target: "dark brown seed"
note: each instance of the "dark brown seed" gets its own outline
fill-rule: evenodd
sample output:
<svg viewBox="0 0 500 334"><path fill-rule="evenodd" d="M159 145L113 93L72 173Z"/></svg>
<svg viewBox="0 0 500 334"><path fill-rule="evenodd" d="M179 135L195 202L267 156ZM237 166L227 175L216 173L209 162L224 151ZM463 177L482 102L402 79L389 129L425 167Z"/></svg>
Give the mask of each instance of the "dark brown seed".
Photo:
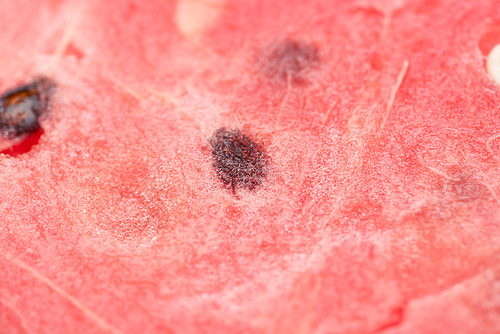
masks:
<svg viewBox="0 0 500 334"><path fill-rule="evenodd" d="M209 141L212 147L212 155L217 176L227 188L231 188L233 192L239 188L249 190L253 190L263 183L268 174L269 166L269 157L264 151L263 147L252 140L240 130L233 130L225 128L221 128L217 130Z"/></svg>
<svg viewBox="0 0 500 334"><path fill-rule="evenodd" d="M4 138L11 139L25 135L31 134L40 129L39 118L48 111L50 94L54 86L53 82L45 78L40 78L26 85L15 88L4 93L0 98L0 135Z"/></svg>

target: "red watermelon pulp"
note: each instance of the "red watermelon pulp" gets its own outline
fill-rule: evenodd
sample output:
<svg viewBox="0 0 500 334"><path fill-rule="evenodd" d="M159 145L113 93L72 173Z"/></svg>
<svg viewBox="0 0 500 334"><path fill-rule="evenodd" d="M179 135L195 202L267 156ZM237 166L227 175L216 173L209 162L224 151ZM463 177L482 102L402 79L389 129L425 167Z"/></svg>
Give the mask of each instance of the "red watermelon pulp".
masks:
<svg viewBox="0 0 500 334"><path fill-rule="evenodd" d="M1 41L0 91L6 92L43 76L55 82L49 109L40 118L40 133L0 139L0 288L0 333L500 333L500 87L484 69L488 53L500 40L500 2L455 0L286 0L224 1L220 0L138 1L0 0ZM214 141L222 129L262 150L263 162L243 177L230 176L214 162ZM224 160L250 156L241 143L230 141Z"/></svg>

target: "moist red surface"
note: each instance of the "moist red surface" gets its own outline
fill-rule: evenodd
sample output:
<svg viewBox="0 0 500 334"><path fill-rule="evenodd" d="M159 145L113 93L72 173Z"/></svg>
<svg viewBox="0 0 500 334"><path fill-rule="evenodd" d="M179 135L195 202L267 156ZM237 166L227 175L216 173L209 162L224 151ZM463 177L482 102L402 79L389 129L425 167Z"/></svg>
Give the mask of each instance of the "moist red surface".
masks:
<svg viewBox="0 0 500 334"><path fill-rule="evenodd" d="M498 138L500 89L484 71L484 58L500 19L500 3L493 1L294 1L227 2L214 26L198 38L184 37L177 29L174 17L176 2L84 1L0 2L3 45L0 87L3 91L43 73L58 83L50 114L43 121L44 134L30 152L15 157L0 155L0 327L7 333L121 332L126 333L373 333L492 333L500 331L498 246L499 242L500 142ZM271 169L266 181L256 192L239 191L237 196L222 186L214 173L208 140L219 127L239 128L262 142L271 158ZM262 68L274 44L287 38L311 43L318 48L321 64L307 73L303 84L268 77Z"/></svg>

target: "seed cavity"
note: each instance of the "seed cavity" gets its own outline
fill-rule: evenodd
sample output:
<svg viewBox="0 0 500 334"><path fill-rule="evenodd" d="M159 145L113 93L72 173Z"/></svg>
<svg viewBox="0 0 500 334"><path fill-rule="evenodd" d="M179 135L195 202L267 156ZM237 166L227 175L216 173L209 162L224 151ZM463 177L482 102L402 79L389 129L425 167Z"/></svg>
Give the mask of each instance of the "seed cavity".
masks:
<svg viewBox="0 0 500 334"><path fill-rule="evenodd" d="M477 200L491 197L491 192L485 184L481 180L479 176L475 175L472 171L460 168L459 166L448 166L447 171L449 176L445 181L444 188L448 193L452 194L455 200L461 202L465 202Z"/></svg>
<svg viewBox="0 0 500 334"><path fill-rule="evenodd" d="M32 134L41 129L39 119L43 115L48 111L49 103L49 98L52 90L55 86L53 82L46 78L39 78L28 84L6 91L0 98L0 134L2 138L8 139L12 139Z"/></svg>
<svg viewBox="0 0 500 334"><path fill-rule="evenodd" d="M314 69L318 68L321 62L319 52L316 46L311 43L299 40L290 39L286 39L277 42L270 47L264 54L263 65L263 70L265 74L269 79L282 82L289 82L297 84L301 84L306 83L309 75Z"/></svg>
<svg viewBox="0 0 500 334"><path fill-rule="evenodd" d="M225 187L231 189L234 195L237 189L243 189L252 191L262 184L266 178L269 170L269 157L261 145L252 140L244 133L238 129L218 128L209 141L212 148L213 165L218 177Z"/></svg>

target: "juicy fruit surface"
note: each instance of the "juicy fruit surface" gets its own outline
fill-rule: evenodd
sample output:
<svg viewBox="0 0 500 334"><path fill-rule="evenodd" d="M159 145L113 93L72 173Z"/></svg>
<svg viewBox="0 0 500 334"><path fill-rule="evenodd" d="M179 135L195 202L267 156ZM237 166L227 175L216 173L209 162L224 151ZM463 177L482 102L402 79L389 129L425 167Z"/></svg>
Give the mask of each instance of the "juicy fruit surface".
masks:
<svg viewBox="0 0 500 334"><path fill-rule="evenodd" d="M15 157L0 155L0 327L4 333L222 333L500 333L500 215L500 171L499 107L500 89L486 73L482 38L500 25L500 3L493 1L239 1L213 2L214 19L201 29L186 29L185 1L46 1L34 5L28 1L0 1L3 47L1 55L0 88L4 91L42 74L57 83L50 114L42 121L43 135L30 152ZM239 189L237 196L221 183L214 170L209 140L220 127L236 128L260 140L271 160L265 180L254 190Z"/></svg>

